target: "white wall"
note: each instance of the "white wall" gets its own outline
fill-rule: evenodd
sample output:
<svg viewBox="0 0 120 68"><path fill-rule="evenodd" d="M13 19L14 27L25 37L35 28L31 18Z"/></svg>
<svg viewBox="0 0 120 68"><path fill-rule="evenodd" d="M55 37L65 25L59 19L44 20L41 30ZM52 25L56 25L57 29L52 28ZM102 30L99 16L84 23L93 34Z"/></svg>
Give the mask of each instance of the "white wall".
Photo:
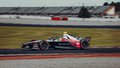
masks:
<svg viewBox="0 0 120 68"><path fill-rule="evenodd" d="M68 17L68 20L75 21L120 21L120 18L80 18L72 17ZM45 16L32 16L28 15L30 16L27 15L0 15L0 18L16 18L18 16L21 18L26 19L38 19L51 20L51 17Z"/></svg>
<svg viewBox="0 0 120 68"><path fill-rule="evenodd" d="M27 19L50 19L50 17L45 16L41 16L29 15L0 15L0 18L18 18L16 17Z"/></svg>
<svg viewBox="0 0 120 68"><path fill-rule="evenodd" d="M113 8L106 13L109 15L115 14L115 7L111 7Z"/></svg>
<svg viewBox="0 0 120 68"><path fill-rule="evenodd" d="M81 21L97 21L102 22L103 20L103 22L107 21L112 22L113 21L114 23L114 21L118 22L119 21L120 23L120 18L68 18L68 20L72 20Z"/></svg>

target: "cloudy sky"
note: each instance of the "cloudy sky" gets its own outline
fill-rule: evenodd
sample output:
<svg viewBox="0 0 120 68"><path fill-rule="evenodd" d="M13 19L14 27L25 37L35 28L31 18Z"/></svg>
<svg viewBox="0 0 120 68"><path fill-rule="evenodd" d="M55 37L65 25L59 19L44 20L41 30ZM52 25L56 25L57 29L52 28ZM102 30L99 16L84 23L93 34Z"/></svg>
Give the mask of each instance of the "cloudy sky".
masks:
<svg viewBox="0 0 120 68"><path fill-rule="evenodd" d="M9 6L11 7L16 6L14 7L19 6L24 6L22 7L28 6L26 7L33 6L33 7L36 6L80 6L84 3L85 6L93 6L102 5L105 1L106 3L106 1L110 3L112 1L116 2L120 2L120 0L0 0L0 7L6 6L4 7Z"/></svg>

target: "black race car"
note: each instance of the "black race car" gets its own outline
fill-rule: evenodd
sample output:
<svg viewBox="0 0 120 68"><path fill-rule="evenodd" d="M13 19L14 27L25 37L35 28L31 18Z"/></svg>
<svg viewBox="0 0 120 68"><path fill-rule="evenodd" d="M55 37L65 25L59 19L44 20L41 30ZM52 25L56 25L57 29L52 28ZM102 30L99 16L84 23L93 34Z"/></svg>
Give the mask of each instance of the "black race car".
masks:
<svg viewBox="0 0 120 68"><path fill-rule="evenodd" d="M89 47L90 43L91 37L82 38L80 37L75 37L70 35L66 33L64 33L62 37L58 38L54 37L52 37L46 40L32 40L28 42L24 43L23 43L21 48L30 49L32 49L37 48L41 50L46 50L50 48L48 47L52 47L56 49L56 48L67 49L87 49Z"/></svg>

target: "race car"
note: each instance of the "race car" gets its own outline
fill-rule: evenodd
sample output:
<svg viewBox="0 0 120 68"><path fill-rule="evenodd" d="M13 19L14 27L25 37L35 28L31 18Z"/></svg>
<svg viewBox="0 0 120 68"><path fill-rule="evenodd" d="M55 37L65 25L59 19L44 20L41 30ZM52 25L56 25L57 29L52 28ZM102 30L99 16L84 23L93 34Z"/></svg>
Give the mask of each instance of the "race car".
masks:
<svg viewBox="0 0 120 68"><path fill-rule="evenodd" d="M67 32L64 32L63 36L58 38L59 37L53 37L49 38L46 40L32 40L28 42L23 43L21 48L29 49L33 49L38 48L40 50L48 50L50 48L59 49L57 48L62 49L87 49L89 47L90 43L91 37L87 37L83 38L81 37L77 37L67 34Z"/></svg>

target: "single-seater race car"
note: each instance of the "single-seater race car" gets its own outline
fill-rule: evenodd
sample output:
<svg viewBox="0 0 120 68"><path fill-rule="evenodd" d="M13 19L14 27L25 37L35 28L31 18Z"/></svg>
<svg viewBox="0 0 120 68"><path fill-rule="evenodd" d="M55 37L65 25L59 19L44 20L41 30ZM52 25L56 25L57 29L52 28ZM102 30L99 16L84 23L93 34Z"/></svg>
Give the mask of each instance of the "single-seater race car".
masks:
<svg viewBox="0 0 120 68"><path fill-rule="evenodd" d="M89 47L90 43L91 37L84 37L86 38L79 37L75 37L68 34L66 33L68 32L64 32L63 36L58 38L54 37L52 37L46 40L32 40L28 42L23 43L21 48L30 49L39 48L37 49L43 50L47 50L51 47L55 49L59 49L57 48L62 49L87 49Z"/></svg>

